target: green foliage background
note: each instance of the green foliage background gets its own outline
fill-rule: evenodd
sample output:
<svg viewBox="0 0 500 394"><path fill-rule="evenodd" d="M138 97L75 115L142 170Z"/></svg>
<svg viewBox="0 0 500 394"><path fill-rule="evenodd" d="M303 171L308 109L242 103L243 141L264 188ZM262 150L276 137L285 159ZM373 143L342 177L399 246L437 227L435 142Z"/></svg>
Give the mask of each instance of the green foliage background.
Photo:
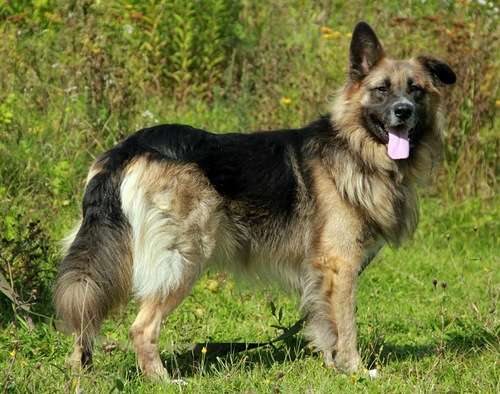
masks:
<svg viewBox="0 0 500 394"><path fill-rule="evenodd" d="M494 2L437 0L431 1L319 1L207 0L203 1L75 0L0 1L0 271L35 312L51 315L50 292L57 261L57 242L78 218L86 170L95 157L133 131L157 123L186 123L218 132L243 131L300 126L328 111L332 96L345 80L350 33L356 21L365 20L372 24L391 56L402 57L425 53L444 58L457 71L458 84L445 95L447 124L445 162L433 186L425 191L424 208L461 234L463 242L471 239L463 229L478 228L485 238L498 231L498 224L499 80L499 8ZM24 338L46 355L42 336L56 340L49 326L42 325L39 341L31 334ZM1 318L9 331L15 315L9 301L0 296ZM489 262L499 249L495 236L482 250ZM441 235L418 235L438 248ZM432 220L423 224L427 232L433 230ZM491 338L490 327L483 338Z"/></svg>

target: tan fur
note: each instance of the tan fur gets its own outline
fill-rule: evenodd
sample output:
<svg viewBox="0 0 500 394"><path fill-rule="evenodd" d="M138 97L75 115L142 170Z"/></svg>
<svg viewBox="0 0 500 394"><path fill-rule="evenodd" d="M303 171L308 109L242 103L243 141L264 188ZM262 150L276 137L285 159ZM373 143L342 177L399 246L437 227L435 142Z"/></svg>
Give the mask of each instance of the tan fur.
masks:
<svg viewBox="0 0 500 394"><path fill-rule="evenodd" d="M317 203L317 227L314 256L311 260L311 267L316 277L316 288L304 298L306 308L312 316L306 329L306 333L312 342L323 354L326 366L335 366L344 370L354 371L358 368L360 360L356 348L356 328L354 318L355 289L358 275L365 257L365 252L377 242L373 236L366 234L367 227L364 223L362 212L345 200L335 186L335 180L329 170L323 166L321 162L317 162L312 165L315 182L315 194L318 198Z"/></svg>
<svg viewBox="0 0 500 394"><path fill-rule="evenodd" d="M181 286L185 276L196 276L201 273L215 246L217 232L224 217L220 210L221 198L210 185L207 179L196 166L170 163L160 163L149 160L146 156L137 158L128 165L124 172L121 188L123 210L131 225L134 240L133 293L141 299L157 292L156 296L167 296L170 290L174 291Z"/></svg>
<svg viewBox="0 0 500 394"><path fill-rule="evenodd" d="M86 185L89 183L92 178L103 171L103 166L104 168L105 161L98 160L100 161L95 161L91 166L88 172L86 180Z"/></svg>
<svg viewBox="0 0 500 394"><path fill-rule="evenodd" d="M439 90L434 86L430 77L425 74L421 65L414 60L407 62L400 62L385 58L375 68L363 82L356 85L346 87L339 91L332 107L332 121L339 126L339 131L349 142L353 155L359 156L364 167L371 169L368 173L359 167L359 162L350 157L325 158L325 166L331 169L337 187L342 196L354 205L363 209L364 214L379 225L385 236L391 241L398 244L413 233L418 221L417 199L415 189L416 184L431 176L441 158L442 144L442 135L439 108ZM386 147L373 139L360 122L362 103L367 100L368 88L389 76L395 85L406 83L408 77L412 77L426 87L430 93L426 98L427 113L434 128L428 132L407 161L399 162L390 159L386 153ZM398 212L393 208L399 204Z"/></svg>
<svg viewBox="0 0 500 394"><path fill-rule="evenodd" d="M142 301L139 312L130 330L130 337L133 343L137 356L139 367L146 375L156 379L163 379L169 375L163 365L159 356L158 341L161 325L164 319L180 304L191 288L193 282L189 282L164 299L160 299L153 297Z"/></svg>
<svg viewBox="0 0 500 394"><path fill-rule="evenodd" d="M431 174L433 169L439 161L442 141L441 126L439 119L439 91L419 64L413 60L405 64L384 58L361 84L347 84L338 94L333 106L332 121L339 127L339 132L349 143L350 151L342 155L324 154L320 161L313 164L318 209L317 236L315 243L316 256L310 264L317 274L316 285L323 299L317 300L318 293L312 290L309 302L313 316L307 329L307 333L315 346L324 353L325 364L347 370L357 370L360 360L356 347L356 329L354 317L355 291L358 273L365 263L381 246L381 237L398 244L414 232L418 219L418 211L415 185ZM386 153L386 147L371 138L360 121L361 104L367 99L367 88L390 76L393 84L405 84L410 75L431 93L426 97L430 123L434 128L429 130L408 161L400 163L389 158ZM379 227L381 234L373 234L372 222ZM335 362L332 355L335 344ZM331 337L337 338L333 344Z"/></svg>

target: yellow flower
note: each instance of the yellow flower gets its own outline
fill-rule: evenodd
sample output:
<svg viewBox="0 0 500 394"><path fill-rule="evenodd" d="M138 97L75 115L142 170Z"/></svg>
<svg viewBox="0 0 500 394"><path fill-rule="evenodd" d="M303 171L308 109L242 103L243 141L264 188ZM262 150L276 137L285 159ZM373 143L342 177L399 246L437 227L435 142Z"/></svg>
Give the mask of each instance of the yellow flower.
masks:
<svg viewBox="0 0 500 394"><path fill-rule="evenodd" d="M496 108L500 108L500 100L496 100L495 105Z"/></svg>
<svg viewBox="0 0 500 394"><path fill-rule="evenodd" d="M324 26L320 28L320 30L322 34L329 34L333 33L333 30L330 28L326 26Z"/></svg>
<svg viewBox="0 0 500 394"><path fill-rule="evenodd" d="M348 38L351 38L352 37L352 33L350 32L349 32L344 35Z"/></svg>
<svg viewBox="0 0 500 394"><path fill-rule="evenodd" d="M16 355L16 350L15 349L13 350L8 354L12 357L10 358L14 358Z"/></svg>
<svg viewBox="0 0 500 394"><path fill-rule="evenodd" d="M207 352L207 347L205 346L203 346L201 350L202 355L203 354L206 354Z"/></svg>
<svg viewBox="0 0 500 394"><path fill-rule="evenodd" d="M194 314L198 317L202 317L204 314L204 310L201 308L197 308L194 310Z"/></svg>
<svg viewBox="0 0 500 394"><path fill-rule="evenodd" d="M62 21L61 16L57 15L59 14L54 14L49 12L45 12L44 15L49 21L56 23L61 23Z"/></svg>
<svg viewBox="0 0 500 394"><path fill-rule="evenodd" d="M324 33L322 36L323 38L328 40L329 39L339 39L342 35L342 33L338 31L333 31L330 33Z"/></svg>
<svg viewBox="0 0 500 394"><path fill-rule="evenodd" d="M205 288L214 293L215 293L218 291L219 287L219 283L217 280L209 279L208 278Z"/></svg>
<svg viewBox="0 0 500 394"><path fill-rule="evenodd" d="M280 99L280 104L284 106L287 106L291 104L292 102L292 100L288 97L285 96Z"/></svg>

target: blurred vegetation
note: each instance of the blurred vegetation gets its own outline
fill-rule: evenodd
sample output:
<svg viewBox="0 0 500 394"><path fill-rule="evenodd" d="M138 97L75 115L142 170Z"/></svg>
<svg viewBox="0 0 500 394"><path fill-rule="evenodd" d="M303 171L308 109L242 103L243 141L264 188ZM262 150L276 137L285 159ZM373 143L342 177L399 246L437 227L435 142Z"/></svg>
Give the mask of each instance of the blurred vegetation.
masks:
<svg viewBox="0 0 500 394"><path fill-rule="evenodd" d="M26 299L50 293L48 285L55 269L57 242L77 216L86 170L94 157L133 131L157 123L180 122L221 132L300 126L327 111L333 94L345 79L350 32L357 21L364 19L373 25L391 56L400 57L429 53L447 60L458 74L458 83L446 96L446 162L431 193L449 201L474 196L486 199L493 197L497 190L499 110L499 8L493 1L382 1L369 3L362 1L285 1L213 0L195 1L171 0L154 1L124 0L103 1L71 0L0 1L0 258L0 270Z"/></svg>

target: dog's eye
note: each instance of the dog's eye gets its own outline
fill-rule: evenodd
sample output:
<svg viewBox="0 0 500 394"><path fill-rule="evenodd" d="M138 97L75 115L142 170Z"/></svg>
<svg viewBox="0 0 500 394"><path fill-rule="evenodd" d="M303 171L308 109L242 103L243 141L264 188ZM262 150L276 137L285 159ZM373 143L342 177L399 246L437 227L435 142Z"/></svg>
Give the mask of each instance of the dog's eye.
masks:
<svg viewBox="0 0 500 394"><path fill-rule="evenodd" d="M389 90L387 86L383 85L379 85L381 86L374 87L372 90L373 93L377 96L381 98L386 96Z"/></svg>
<svg viewBox="0 0 500 394"><path fill-rule="evenodd" d="M420 86L415 84L411 84L409 87L410 94L411 93L415 93L419 95L423 95L425 92L425 90Z"/></svg>

